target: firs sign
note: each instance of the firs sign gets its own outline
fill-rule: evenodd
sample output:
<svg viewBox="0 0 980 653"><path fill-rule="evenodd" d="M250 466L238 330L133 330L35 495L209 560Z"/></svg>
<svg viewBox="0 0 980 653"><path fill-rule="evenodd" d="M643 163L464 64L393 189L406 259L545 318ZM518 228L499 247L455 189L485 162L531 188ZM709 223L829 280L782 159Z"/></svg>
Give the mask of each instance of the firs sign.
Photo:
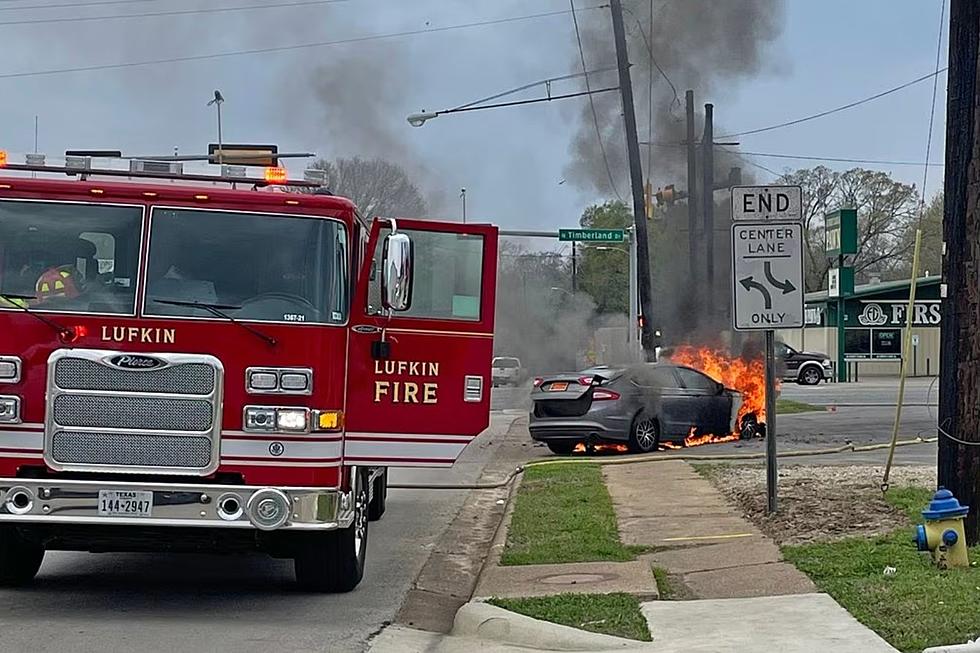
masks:
<svg viewBox="0 0 980 653"><path fill-rule="evenodd" d="M804 323L804 301L802 239L802 227L801 223L742 222L732 225L734 327L739 330L759 330L802 327Z"/></svg>

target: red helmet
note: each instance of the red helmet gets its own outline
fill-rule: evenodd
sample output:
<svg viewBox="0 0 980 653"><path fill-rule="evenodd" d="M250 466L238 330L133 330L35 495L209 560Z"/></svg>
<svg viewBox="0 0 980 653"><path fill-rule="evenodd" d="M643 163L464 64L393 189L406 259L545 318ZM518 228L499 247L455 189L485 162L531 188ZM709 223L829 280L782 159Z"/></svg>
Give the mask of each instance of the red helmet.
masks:
<svg viewBox="0 0 980 653"><path fill-rule="evenodd" d="M81 291L81 282L78 271L71 265L52 268L45 271L38 279L35 289L38 303L53 298L74 298L79 296Z"/></svg>

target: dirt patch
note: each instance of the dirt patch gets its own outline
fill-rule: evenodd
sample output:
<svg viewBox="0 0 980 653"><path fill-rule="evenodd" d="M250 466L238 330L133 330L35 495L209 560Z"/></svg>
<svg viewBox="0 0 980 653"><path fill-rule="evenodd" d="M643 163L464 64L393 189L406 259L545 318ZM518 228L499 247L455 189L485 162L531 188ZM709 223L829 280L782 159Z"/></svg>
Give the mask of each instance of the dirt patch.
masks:
<svg viewBox="0 0 980 653"><path fill-rule="evenodd" d="M884 469L880 466L807 466L785 467L779 470L779 512L771 517L766 515L766 492L765 469L760 467L726 466L703 469L714 485L742 508L750 519L779 544L799 544L840 539L844 537L883 534L907 526L907 518L902 512L884 501L880 488ZM914 485L935 487L936 469L929 466L903 466L891 469L890 483L893 488Z"/></svg>

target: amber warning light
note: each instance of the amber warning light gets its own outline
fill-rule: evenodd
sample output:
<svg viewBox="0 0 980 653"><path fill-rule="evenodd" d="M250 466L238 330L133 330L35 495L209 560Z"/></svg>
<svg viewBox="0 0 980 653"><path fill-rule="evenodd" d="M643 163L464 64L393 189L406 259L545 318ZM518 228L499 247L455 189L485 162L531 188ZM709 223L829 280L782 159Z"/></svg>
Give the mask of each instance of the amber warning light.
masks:
<svg viewBox="0 0 980 653"><path fill-rule="evenodd" d="M267 183L272 184L284 184L287 180L287 170L282 167L266 167L264 173L264 178Z"/></svg>
<svg viewBox="0 0 980 653"><path fill-rule="evenodd" d="M7 162L7 152L4 150L0 150L0 167L2 167L6 166Z"/></svg>

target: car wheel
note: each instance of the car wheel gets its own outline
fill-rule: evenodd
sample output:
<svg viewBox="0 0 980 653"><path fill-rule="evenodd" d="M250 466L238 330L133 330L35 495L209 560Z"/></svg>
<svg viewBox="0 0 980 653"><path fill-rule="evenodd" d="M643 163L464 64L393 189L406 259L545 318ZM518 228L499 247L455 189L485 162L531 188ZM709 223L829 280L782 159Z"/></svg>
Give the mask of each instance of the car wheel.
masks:
<svg viewBox="0 0 980 653"><path fill-rule="evenodd" d="M818 385L823 378L822 372L816 366L808 366L801 371L797 382L802 385Z"/></svg>
<svg viewBox="0 0 980 653"><path fill-rule="evenodd" d="M547 445L551 452L557 455L570 455L574 450L577 443L561 442L548 442Z"/></svg>
<svg viewBox="0 0 980 653"><path fill-rule="evenodd" d="M657 450L659 445L660 435L660 429L657 420L642 413L634 419L629 440L629 448L632 453L649 453Z"/></svg>
<svg viewBox="0 0 980 653"><path fill-rule="evenodd" d="M0 531L0 586L9 587L27 584L35 577L42 563L45 551L41 545L26 539L13 526L4 526Z"/></svg>
<svg viewBox="0 0 980 653"><path fill-rule="evenodd" d="M365 474L358 471L355 481L354 504L354 519L349 527L331 532L315 533L301 533L294 559L294 567L297 583L304 589L317 592L347 592L353 590L360 582L364 574L368 529L368 495Z"/></svg>
<svg viewBox="0 0 980 653"><path fill-rule="evenodd" d="M368 519L371 521L377 521L381 519L386 509L387 484L388 478L388 470L386 467L382 474L374 480L373 496L370 501L368 509Z"/></svg>

